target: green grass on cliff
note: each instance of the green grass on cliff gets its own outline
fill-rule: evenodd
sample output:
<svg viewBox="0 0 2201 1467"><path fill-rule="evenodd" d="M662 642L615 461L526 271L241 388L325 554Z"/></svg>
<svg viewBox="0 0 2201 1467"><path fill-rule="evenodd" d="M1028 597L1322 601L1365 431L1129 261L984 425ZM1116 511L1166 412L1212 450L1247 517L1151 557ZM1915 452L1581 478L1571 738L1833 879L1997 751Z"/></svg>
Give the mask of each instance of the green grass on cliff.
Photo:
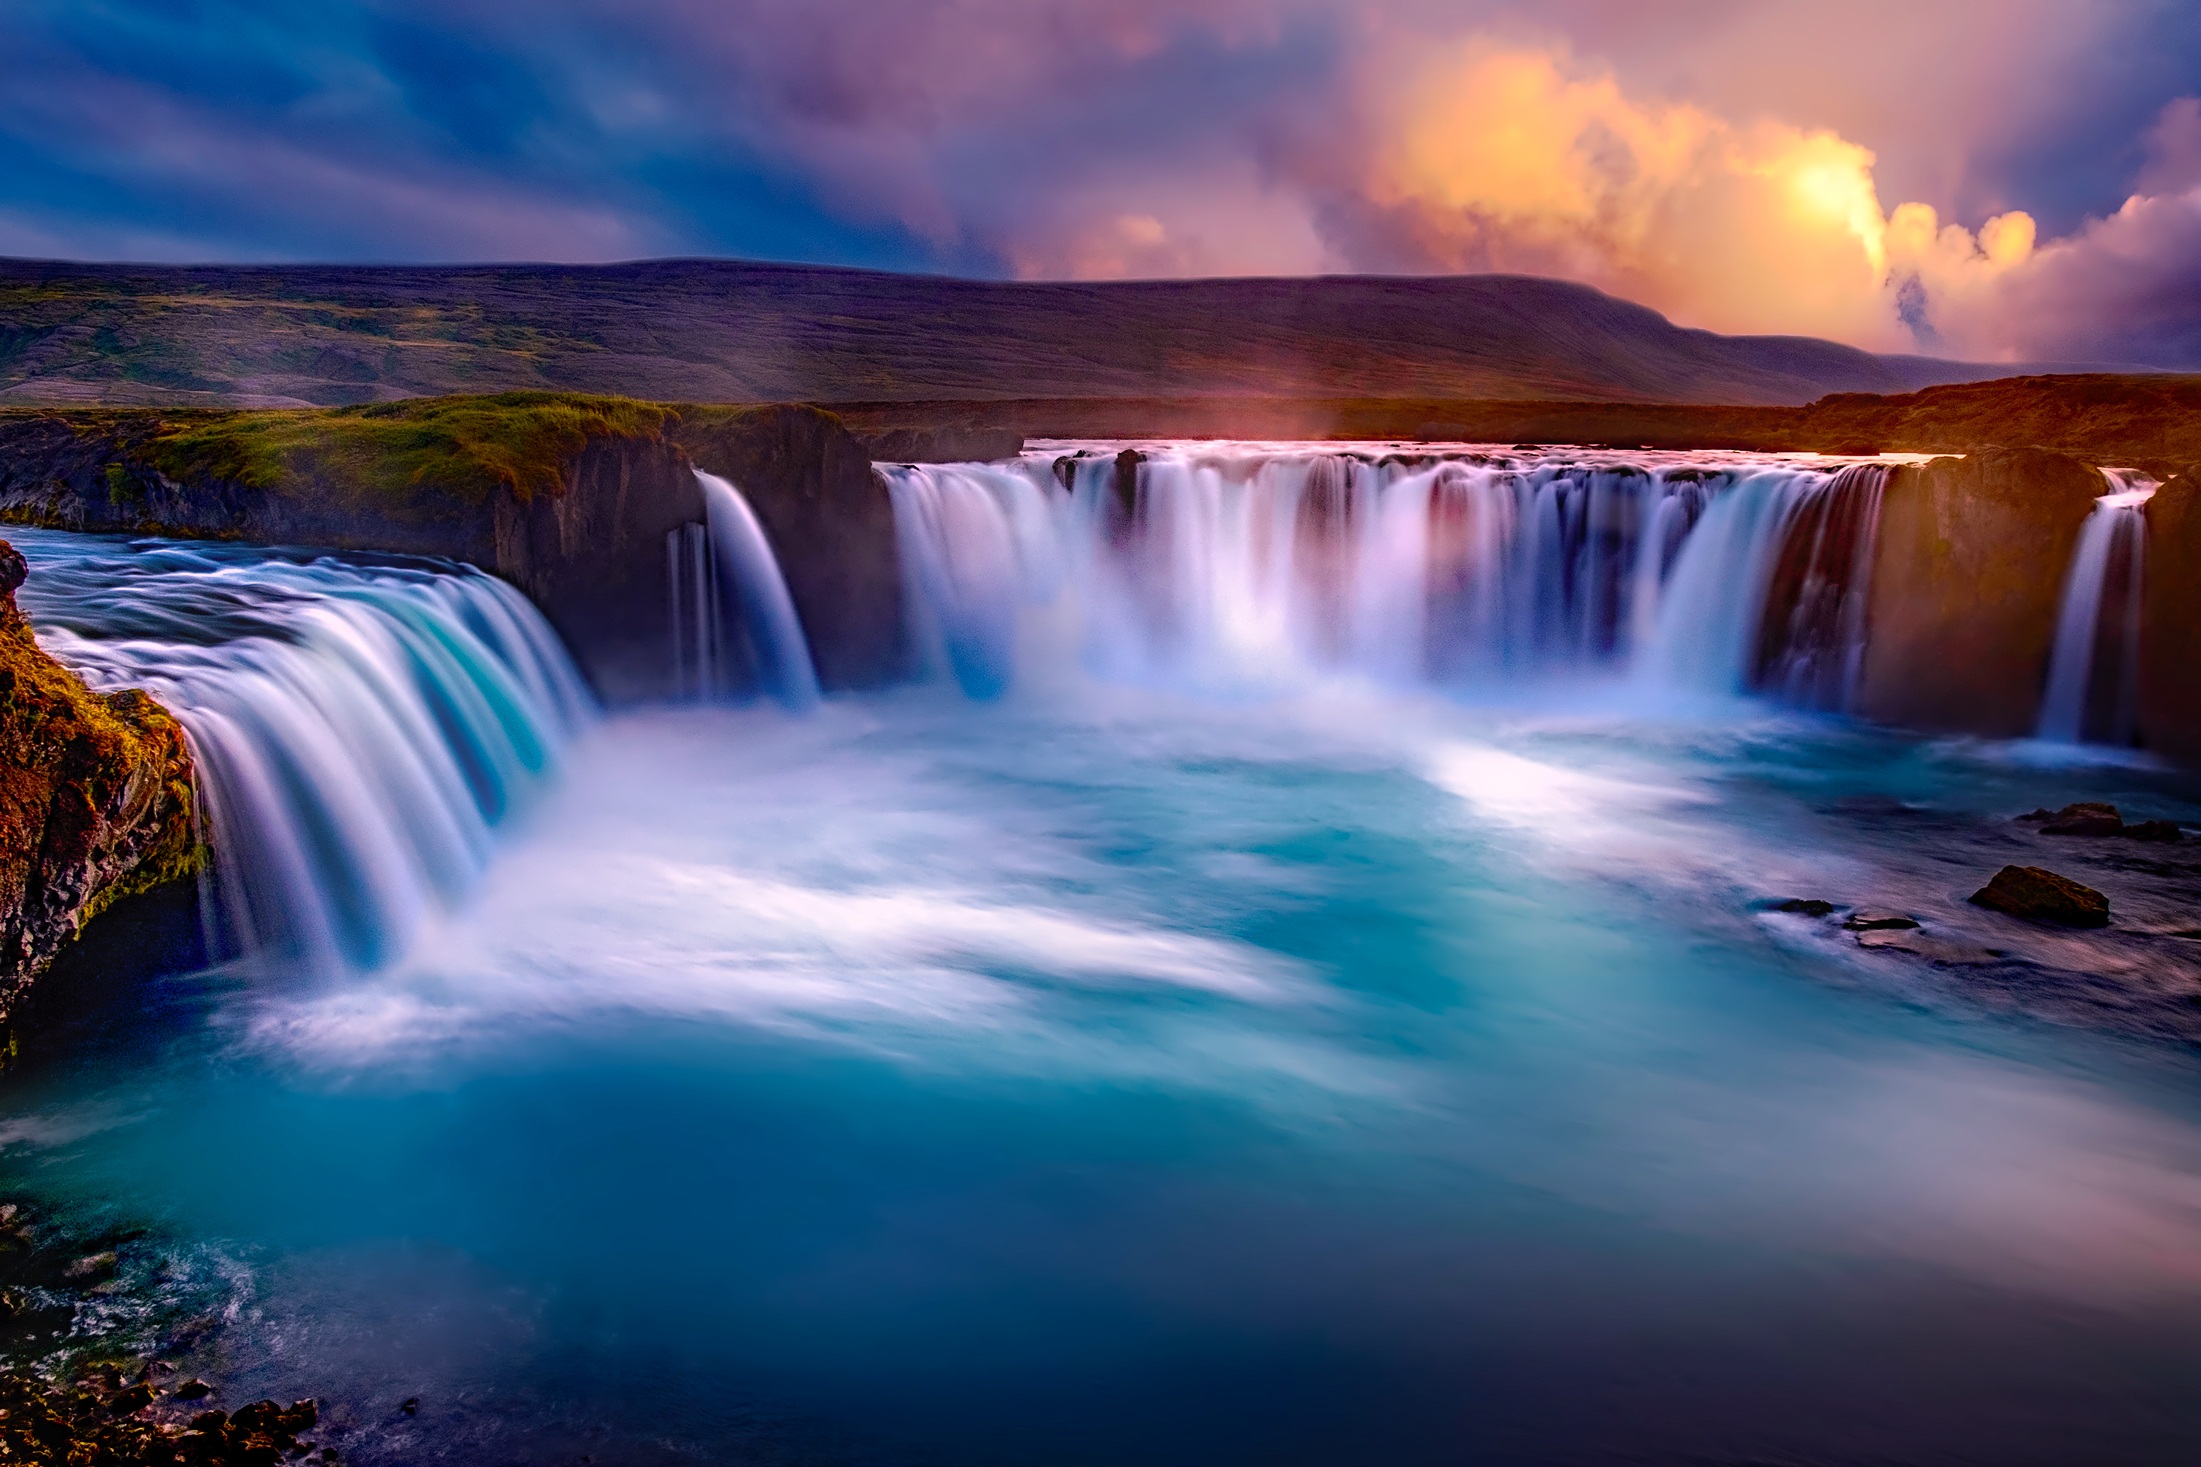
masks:
<svg viewBox="0 0 2201 1467"><path fill-rule="evenodd" d="M225 479L278 494L309 483L320 493L359 503L404 498L424 489L476 503L504 486L524 502L538 492L556 492L565 465L594 437L654 437L676 413L666 406L631 399L548 392L514 392L495 395L415 399L328 410L246 410L180 415L165 423L144 447L146 461L177 480Z"/></svg>

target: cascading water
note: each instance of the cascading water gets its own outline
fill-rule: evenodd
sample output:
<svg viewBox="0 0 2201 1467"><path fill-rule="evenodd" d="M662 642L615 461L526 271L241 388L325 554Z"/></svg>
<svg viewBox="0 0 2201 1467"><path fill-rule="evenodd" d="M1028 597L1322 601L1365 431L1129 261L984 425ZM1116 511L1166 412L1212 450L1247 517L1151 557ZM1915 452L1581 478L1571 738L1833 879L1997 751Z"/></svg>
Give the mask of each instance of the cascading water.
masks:
<svg viewBox="0 0 2201 1467"><path fill-rule="evenodd" d="M682 696L702 700L722 699L756 686L793 709L815 706L821 694L808 644L784 578L768 540L747 501L730 481L698 470L696 477L705 499L707 524L676 527L667 537L669 583L671 587L671 643Z"/></svg>
<svg viewBox="0 0 2201 1467"><path fill-rule="evenodd" d="M1043 448L1012 462L889 469L918 645L973 696L995 695L1018 675L1020 641L1078 639L1087 662L1105 676L1252 689L1332 671L1463 688L1589 673L1615 673L1716 694L1762 689L1806 708L1846 708L1862 653L1867 582L1885 468L1770 461L1706 464L1701 456L1548 455L1209 445L1156 447L1139 453Z"/></svg>
<svg viewBox="0 0 2201 1467"><path fill-rule="evenodd" d="M2134 470L2104 469L2107 489L2082 527L2060 599L2056 634L2038 729L2042 740L2131 746L2137 731L2139 648L2146 528L2142 507L2158 488L2156 479Z"/></svg>
<svg viewBox="0 0 2201 1467"><path fill-rule="evenodd" d="M1787 517L1761 616L1753 685L1797 706L1839 712L1851 707L1865 652L1870 578L1887 469L1881 464L1847 466L1825 481L1808 486Z"/></svg>
<svg viewBox="0 0 2201 1467"><path fill-rule="evenodd" d="M491 831L548 774L559 750L591 715L590 699L555 634L516 589L467 567L390 559L291 558L272 550L10 531L35 571L19 594L46 648L97 688L144 686L183 721L197 763L200 806L215 859L206 905L211 946L252 962L318 969L376 967L398 951L424 915L471 883L490 857Z"/></svg>

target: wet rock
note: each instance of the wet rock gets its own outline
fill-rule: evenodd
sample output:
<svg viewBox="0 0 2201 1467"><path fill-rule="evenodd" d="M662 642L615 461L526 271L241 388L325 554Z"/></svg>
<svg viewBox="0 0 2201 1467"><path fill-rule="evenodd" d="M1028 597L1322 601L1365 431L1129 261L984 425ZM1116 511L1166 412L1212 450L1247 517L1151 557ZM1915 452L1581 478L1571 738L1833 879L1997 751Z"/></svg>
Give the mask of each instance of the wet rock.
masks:
<svg viewBox="0 0 2201 1467"><path fill-rule="evenodd" d="M80 1258L68 1265L63 1275L74 1282L105 1278L113 1273L118 1263L118 1256L113 1252L109 1251Z"/></svg>
<svg viewBox="0 0 2201 1467"><path fill-rule="evenodd" d="M175 1388L174 1395L176 1399L188 1401L204 1399L212 1393L212 1388L204 1382L192 1377L182 1382Z"/></svg>
<svg viewBox="0 0 2201 1467"><path fill-rule="evenodd" d="M1836 909L1834 904L1820 899L1790 898L1774 904L1769 910L1778 912L1799 914L1814 918L1824 918L1831 915Z"/></svg>
<svg viewBox="0 0 2201 1467"><path fill-rule="evenodd" d="M2123 826L2122 834L2128 838L2145 842L2174 843L2183 840L2182 828L2176 823L2166 820L2151 820Z"/></svg>
<svg viewBox="0 0 2201 1467"><path fill-rule="evenodd" d="M2001 961L2006 955L2000 951L1930 935L1914 928L1908 929L1870 929L1858 932L1856 939L1860 946L1869 949L1901 952L1938 964L1962 966L1982 965Z"/></svg>
<svg viewBox="0 0 2201 1467"><path fill-rule="evenodd" d="M2068 805L2047 818L2042 825L2042 833L2051 835L2101 837L2123 834L2124 825L2117 807L2108 803L2086 802Z"/></svg>
<svg viewBox="0 0 2201 1467"><path fill-rule="evenodd" d="M409 1397L401 1404L400 1409L404 1415L411 1416L416 1414L420 1404L419 1397Z"/></svg>
<svg viewBox="0 0 2201 1467"><path fill-rule="evenodd" d="M1922 924L1907 915L1879 909L1858 908L1843 923L1844 929L1856 932L1884 931L1918 929Z"/></svg>
<svg viewBox="0 0 2201 1467"><path fill-rule="evenodd" d="M1987 885L1968 899L1974 904L2027 920L2080 928L2098 928L2109 924L2109 902L2103 894L2054 872L2038 867L2004 866Z"/></svg>

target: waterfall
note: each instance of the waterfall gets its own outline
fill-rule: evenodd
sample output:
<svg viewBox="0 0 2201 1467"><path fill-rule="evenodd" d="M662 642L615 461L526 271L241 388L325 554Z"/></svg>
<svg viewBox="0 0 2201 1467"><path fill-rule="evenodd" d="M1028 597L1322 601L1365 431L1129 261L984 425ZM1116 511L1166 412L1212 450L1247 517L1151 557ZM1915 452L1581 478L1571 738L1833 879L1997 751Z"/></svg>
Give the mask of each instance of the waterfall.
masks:
<svg viewBox="0 0 2201 1467"><path fill-rule="evenodd" d="M2137 729L2139 649L2146 523L2141 508L2159 486L2153 478L2132 470L2104 469L2107 490L2082 526L2061 594L2056 631L2038 729L2042 740L2132 745Z"/></svg>
<svg viewBox="0 0 2201 1467"><path fill-rule="evenodd" d="M1862 653L1865 598L1885 467L1661 455L1496 451L1476 454L1217 443L1030 453L1010 462L888 468L916 645L935 671L977 697L996 696L1043 658L1072 653L1102 677L1225 690L1265 690L1339 672L1469 691L1530 681L1609 676L1721 694L1761 690L1804 707L1845 708Z"/></svg>
<svg viewBox="0 0 2201 1467"><path fill-rule="evenodd" d="M667 535L671 654L675 672L675 695L682 700L707 701L733 691L718 580L707 527L701 523L678 526Z"/></svg>
<svg viewBox="0 0 2201 1467"><path fill-rule="evenodd" d="M1852 704L1865 653L1870 577L1887 470L1882 464L1849 465L1824 481L1806 486L1791 506L1782 531L1781 548L1766 586L1753 684L1798 707L1845 712Z"/></svg>
<svg viewBox="0 0 2201 1467"><path fill-rule="evenodd" d="M563 744L592 716L590 700L556 635L516 589L467 567L414 560L290 556L281 552L10 530L35 571L19 595L46 648L97 688L144 686L183 722L196 761L199 805L215 864L204 889L210 947L260 964L317 969L372 968L395 956L427 914L470 885L489 857L492 829L545 780Z"/></svg>
<svg viewBox="0 0 2201 1467"><path fill-rule="evenodd" d="M699 470L696 475L705 500L707 524L678 527L667 536L672 649L683 696L706 700L727 697L754 684L793 709L814 706L821 695L807 641L778 561L750 506L733 483Z"/></svg>

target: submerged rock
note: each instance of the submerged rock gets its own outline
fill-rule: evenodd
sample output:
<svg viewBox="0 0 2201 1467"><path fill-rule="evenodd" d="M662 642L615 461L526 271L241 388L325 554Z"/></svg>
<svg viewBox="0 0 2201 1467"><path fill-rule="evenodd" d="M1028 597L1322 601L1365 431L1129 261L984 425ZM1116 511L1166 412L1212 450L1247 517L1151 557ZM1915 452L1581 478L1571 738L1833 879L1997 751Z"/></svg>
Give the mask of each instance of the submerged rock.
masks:
<svg viewBox="0 0 2201 1467"><path fill-rule="evenodd" d="M1987 885L1969 899L1974 904L2028 920L2082 928L2098 928L2109 924L2109 901L2102 893L2058 874L2039 867L2004 866Z"/></svg>
<svg viewBox="0 0 2201 1467"><path fill-rule="evenodd" d="M1915 919L1905 914L1877 909L1861 908L1853 912L1842 925L1848 930L1858 932L1904 930L1920 928L1921 924Z"/></svg>
<svg viewBox="0 0 2201 1467"><path fill-rule="evenodd" d="M1902 952L1938 964L1964 966L1982 965L2002 961L2007 954L1997 950L1937 937L1914 928L1908 929L1869 929L1858 932L1856 939L1860 946L1870 949Z"/></svg>

